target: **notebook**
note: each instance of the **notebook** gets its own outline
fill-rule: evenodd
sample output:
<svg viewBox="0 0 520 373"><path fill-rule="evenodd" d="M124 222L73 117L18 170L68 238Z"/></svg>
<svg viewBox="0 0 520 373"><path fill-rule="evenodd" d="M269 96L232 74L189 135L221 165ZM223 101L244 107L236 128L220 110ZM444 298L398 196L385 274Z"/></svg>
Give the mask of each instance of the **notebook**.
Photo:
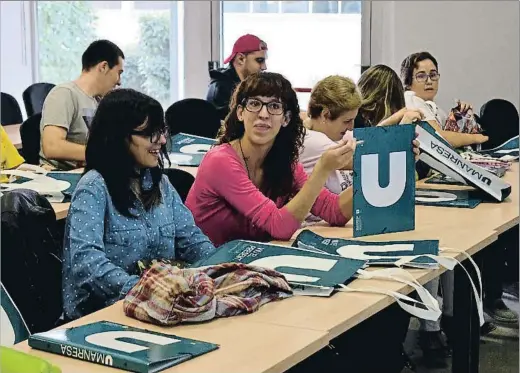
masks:
<svg viewBox="0 0 520 373"><path fill-rule="evenodd" d="M36 349L69 357L102 365L139 373L150 373L157 372L217 349L219 345L180 337L127 326L107 321L100 321L73 328L57 329L46 332L34 334L29 337L29 346Z"/></svg>

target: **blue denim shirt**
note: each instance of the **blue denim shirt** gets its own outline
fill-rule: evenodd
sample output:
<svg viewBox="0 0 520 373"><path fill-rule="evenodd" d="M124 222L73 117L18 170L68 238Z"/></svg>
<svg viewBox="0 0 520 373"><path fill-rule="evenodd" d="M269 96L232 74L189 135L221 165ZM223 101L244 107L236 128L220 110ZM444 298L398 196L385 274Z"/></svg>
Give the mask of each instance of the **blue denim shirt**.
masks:
<svg viewBox="0 0 520 373"><path fill-rule="evenodd" d="M139 200L131 211L138 216L134 218L128 218L120 214L114 207L103 177L96 171L92 170L85 174L80 181L73 195L65 229L63 269L63 298L65 315L73 320L112 304L123 297L138 282L137 261L144 259L180 259L190 263L198 260L214 251L214 246L195 224L191 213L183 204L178 194L165 175L160 183L162 202L147 212Z"/></svg>

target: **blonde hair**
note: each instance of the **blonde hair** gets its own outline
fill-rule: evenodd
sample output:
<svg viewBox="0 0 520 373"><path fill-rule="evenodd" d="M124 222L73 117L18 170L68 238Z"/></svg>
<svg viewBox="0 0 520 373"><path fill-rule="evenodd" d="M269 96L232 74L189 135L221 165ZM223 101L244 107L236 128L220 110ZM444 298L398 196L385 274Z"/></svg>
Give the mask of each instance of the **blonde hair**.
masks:
<svg viewBox="0 0 520 373"><path fill-rule="evenodd" d="M359 111L363 118L373 127L396 112L405 107L404 90L403 85L399 77L395 71L386 65L375 65L364 72L357 83L363 97L362 105Z"/></svg>
<svg viewBox="0 0 520 373"><path fill-rule="evenodd" d="M362 103L362 98L361 94L353 80L349 78L337 75L327 77L316 84L312 90L310 100L308 106L308 116L314 119L320 116L325 109L329 112L328 119L335 120L345 112L359 109Z"/></svg>

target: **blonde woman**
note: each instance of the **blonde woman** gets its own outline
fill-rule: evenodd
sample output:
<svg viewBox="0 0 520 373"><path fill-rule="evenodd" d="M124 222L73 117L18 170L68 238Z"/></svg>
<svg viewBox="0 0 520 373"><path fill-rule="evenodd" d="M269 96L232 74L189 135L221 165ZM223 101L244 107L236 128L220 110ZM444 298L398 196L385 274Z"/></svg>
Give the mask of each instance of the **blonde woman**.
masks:
<svg viewBox="0 0 520 373"><path fill-rule="evenodd" d="M355 125L356 128L373 126L380 126L397 124L410 123L423 118L422 112L416 109L408 110L405 105L404 90L400 79L396 72L388 66L380 64L371 67L362 74L358 82L358 86L363 98L358 117L356 118Z"/></svg>
<svg viewBox="0 0 520 373"><path fill-rule="evenodd" d="M362 99L361 95L354 82L349 78L335 75L327 77L316 84L311 93L307 114L308 118L303 122L307 129L302 150L300 154L300 160L307 174L311 173L323 153L343 138L348 130L352 130ZM337 170L329 175L325 187L335 194L339 194L348 187L352 185L352 177L348 170L352 169L352 159L342 170Z"/></svg>
<svg viewBox="0 0 520 373"><path fill-rule="evenodd" d="M363 108L364 100L362 94L352 79L342 76L334 75L326 78L317 83L311 93L307 114L308 118L303 122L307 129L299 160L303 165L307 174L311 173L321 155L329 148L345 137L354 127L354 123L360 121L360 112ZM337 195L352 185L351 171L352 167L352 158L343 168L330 174L325 187ZM383 125L402 123L411 123L416 119L422 118L420 112L403 110L393 116L392 108L387 114L379 115L375 119L370 115L364 120L374 124ZM401 98L402 104L399 108L404 108L404 98ZM395 74L398 83L400 78ZM314 220L310 216L308 220Z"/></svg>

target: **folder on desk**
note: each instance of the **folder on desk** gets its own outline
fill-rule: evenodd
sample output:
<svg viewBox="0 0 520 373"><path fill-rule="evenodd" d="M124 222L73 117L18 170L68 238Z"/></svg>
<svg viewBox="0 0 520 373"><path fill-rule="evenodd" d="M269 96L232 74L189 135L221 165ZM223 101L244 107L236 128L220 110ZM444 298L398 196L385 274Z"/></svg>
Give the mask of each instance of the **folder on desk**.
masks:
<svg viewBox="0 0 520 373"><path fill-rule="evenodd" d="M458 181L463 181L476 188L485 196L490 197L501 203L511 192L511 185L505 182L495 175L476 165L462 158L427 122L422 122L416 126L416 130L419 134L418 138L422 152L420 156L420 159L436 170Z"/></svg>
<svg viewBox="0 0 520 373"><path fill-rule="evenodd" d="M432 255L437 256L439 253L439 240L388 241L380 242L370 242L328 237L323 237L309 230L303 230L296 238L293 244L294 247L318 250L325 253L339 255L345 258L349 258L359 260L365 260L369 266L377 265L380 266L392 266L405 257L411 257L423 255ZM438 263L434 260L426 256L421 256L403 264L403 265L415 268L438 268Z"/></svg>
<svg viewBox="0 0 520 373"><path fill-rule="evenodd" d="M482 199L474 195L475 193L468 191L450 191L444 190L422 189L416 189L416 204L419 205L446 207L474 208L482 202Z"/></svg>
<svg viewBox="0 0 520 373"><path fill-rule="evenodd" d="M241 240L234 240L223 245L212 255L195 264L194 267L213 265L229 262L238 262L250 265L273 269L283 274L293 289L295 294L321 296L330 296L337 285L347 283L352 280L356 272L367 264L364 260L360 260L343 258L335 254L322 253L317 250L308 250L285 246Z"/></svg>
<svg viewBox="0 0 520 373"><path fill-rule="evenodd" d="M488 155L494 158L508 160L518 160L520 154L520 148L519 137L518 135L508 140L502 144L492 149L485 150L481 150L477 153L484 155Z"/></svg>
<svg viewBox="0 0 520 373"><path fill-rule="evenodd" d="M415 228L415 206L414 202L415 184L415 166L412 142L415 136L415 129L413 125L398 125L381 127L359 128L354 129L354 135L357 140L363 140L363 144L357 146L354 155L353 187L355 192L353 198L353 217L354 237L412 230Z"/></svg>
<svg viewBox="0 0 520 373"><path fill-rule="evenodd" d="M76 327L63 329L57 329L46 332L34 334L29 337L29 346L36 349L94 363L139 373L150 373L157 372L214 350L220 347L215 344L184 338L170 334L165 334L106 321L100 321Z"/></svg>
<svg viewBox="0 0 520 373"><path fill-rule="evenodd" d="M174 165L181 166L199 166L204 155L210 150L211 146L215 144L217 140L183 133L179 133L171 137L168 146L168 155L170 160Z"/></svg>

